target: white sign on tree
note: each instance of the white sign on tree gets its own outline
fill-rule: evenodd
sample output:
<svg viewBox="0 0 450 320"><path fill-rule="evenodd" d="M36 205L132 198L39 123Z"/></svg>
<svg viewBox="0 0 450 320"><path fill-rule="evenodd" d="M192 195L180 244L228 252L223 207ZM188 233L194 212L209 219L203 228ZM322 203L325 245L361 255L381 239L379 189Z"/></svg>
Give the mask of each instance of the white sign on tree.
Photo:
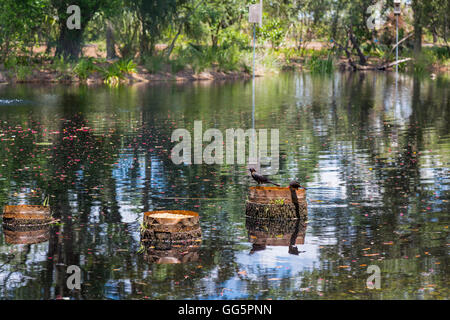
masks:
<svg viewBox="0 0 450 320"><path fill-rule="evenodd" d="M260 0L260 3L258 4L253 4L249 6L249 22L252 23L256 23L260 25L261 28L262 24L262 9L263 5L262 4L262 0Z"/></svg>

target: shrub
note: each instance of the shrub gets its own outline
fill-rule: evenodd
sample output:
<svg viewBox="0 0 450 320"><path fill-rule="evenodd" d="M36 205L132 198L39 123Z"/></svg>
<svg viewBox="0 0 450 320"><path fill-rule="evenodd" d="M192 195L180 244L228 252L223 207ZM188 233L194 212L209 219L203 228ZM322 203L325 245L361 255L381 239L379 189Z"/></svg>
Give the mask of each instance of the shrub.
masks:
<svg viewBox="0 0 450 320"><path fill-rule="evenodd" d="M156 73L162 71L163 69L167 64L167 60L164 56L158 55L154 55L156 56L148 56L144 57L144 65L147 70L151 73Z"/></svg>
<svg viewBox="0 0 450 320"><path fill-rule="evenodd" d="M328 54L327 58L326 59L322 57L321 58L320 52L316 54L313 54L307 61L307 66L310 71L314 73L329 73L333 72L334 68L334 65L333 60L331 54Z"/></svg>
<svg viewBox="0 0 450 320"><path fill-rule="evenodd" d="M279 19L270 19L262 28L258 28L258 34L260 34L264 40L268 40L271 42L272 48L279 47L284 37L284 32L283 28Z"/></svg>
<svg viewBox="0 0 450 320"><path fill-rule="evenodd" d="M92 58L88 58L86 59L82 59L77 63L73 69L73 71L78 77L81 81L85 81L96 69Z"/></svg>
<svg viewBox="0 0 450 320"><path fill-rule="evenodd" d="M18 66L16 66L15 71L17 81L20 82L26 81L32 73L32 70L30 66L20 65Z"/></svg>
<svg viewBox="0 0 450 320"><path fill-rule="evenodd" d="M116 62L115 63L120 71L125 74L129 74L136 73L136 69L137 65L134 63L132 59L127 59L129 60L120 60Z"/></svg>

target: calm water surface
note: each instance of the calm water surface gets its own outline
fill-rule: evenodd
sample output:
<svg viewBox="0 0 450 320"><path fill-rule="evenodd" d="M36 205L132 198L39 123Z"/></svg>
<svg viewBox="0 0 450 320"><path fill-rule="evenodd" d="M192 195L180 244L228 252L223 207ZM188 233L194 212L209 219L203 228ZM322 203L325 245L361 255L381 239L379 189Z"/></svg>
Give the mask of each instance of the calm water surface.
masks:
<svg viewBox="0 0 450 320"><path fill-rule="evenodd" d="M245 219L245 203L248 187L253 185L245 165L174 165L169 157L173 144L169 139L176 128L193 129L194 120L202 120L204 129L252 128L252 85L246 81L185 84L157 84L115 88L52 86L0 86L0 204L42 204L45 191L52 195L53 216L61 221L47 230L48 241L26 245L8 244L7 230L0 228L0 297L6 299L324 299L449 299L449 249L450 175L450 103L448 82L399 76L397 84L393 75L383 73L337 74L329 76L313 76L306 74L283 74L256 79L256 129L280 129L280 170L272 180L284 184L296 178L307 186L308 220L306 228L300 226L296 235L284 234L280 225L260 226L257 232ZM163 209L195 210L200 213L203 240L197 248L172 248L175 264L158 263L158 255L168 251L154 250L151 257L141 252L139 230L144 211ZM71 292L66 285L68 265L79 265L82 270L82 288ZM369 290L366 286L370 264L381 268L381 290ZM296 236L297 250L289 250L288 241Z"/></svg>

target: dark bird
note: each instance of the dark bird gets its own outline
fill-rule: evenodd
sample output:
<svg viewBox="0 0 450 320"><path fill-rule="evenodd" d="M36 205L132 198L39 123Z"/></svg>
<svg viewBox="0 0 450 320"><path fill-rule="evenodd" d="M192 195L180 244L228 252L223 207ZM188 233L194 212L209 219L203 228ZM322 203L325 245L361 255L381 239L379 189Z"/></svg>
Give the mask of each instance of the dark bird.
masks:
<svg viewBox="0 0 450 320"><path fill-rule="evenodd" d="M293 181L289 184L289 188L294 189L304 189L306 190L307 188L300 185L299 182L295 181Z"/></svg>
<svg viewBox="0 0 450 320"><path fill-rule="evenodd" d="M273 182L268 179L268 178L261 175L257 174L255 169L254 168L250 168L249 170L251 173L252 178L259 184L272 184L279 187L280 185Z"/></svg>

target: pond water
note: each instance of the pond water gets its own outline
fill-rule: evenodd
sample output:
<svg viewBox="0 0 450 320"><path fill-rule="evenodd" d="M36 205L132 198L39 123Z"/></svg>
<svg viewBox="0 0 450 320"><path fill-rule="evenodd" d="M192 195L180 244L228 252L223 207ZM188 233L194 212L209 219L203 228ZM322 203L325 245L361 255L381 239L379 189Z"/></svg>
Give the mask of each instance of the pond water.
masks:
<svg viewBox="0 0 450 320"><path fill-rule="evenodd" d="M61 221L44 232L44 241L33 244L11 244L11 231L0 228L0 297L4 299L381 299L450 299L448 257L449 249L450 175L450 84L445 80L420 79L383 73L336 73L325 77L291 72L257 79L255 85L255 112L252 111L252 81L151 84L115 88L53 85L43 86L0 86L0 206L11 204L42 204L45 194L51 194L52 216ZM279 129L279 171L270 178L284 185L296 178L307 187L308 219L306 225L290 226L286 223L259 226L258 232L246 221L245 206L248 190L254 183L249 176L247 165L176 165L170 160L172 131L184 127L192 133L195 120L202 121L203 129L251 128L254 120L255 129ZM154 251L151 257L141 251L139 231L144 212L158 209L191 210L199 213L203 240L194 248L174 248L172 259L159 259L167 250ZM66 284L70 264L81 267L81 290L69 290ZM368 266L380 267L380 289L367 289ZM288 247L292 237L297 244ZM291 230L284 235L283 226Z"/></svg>

